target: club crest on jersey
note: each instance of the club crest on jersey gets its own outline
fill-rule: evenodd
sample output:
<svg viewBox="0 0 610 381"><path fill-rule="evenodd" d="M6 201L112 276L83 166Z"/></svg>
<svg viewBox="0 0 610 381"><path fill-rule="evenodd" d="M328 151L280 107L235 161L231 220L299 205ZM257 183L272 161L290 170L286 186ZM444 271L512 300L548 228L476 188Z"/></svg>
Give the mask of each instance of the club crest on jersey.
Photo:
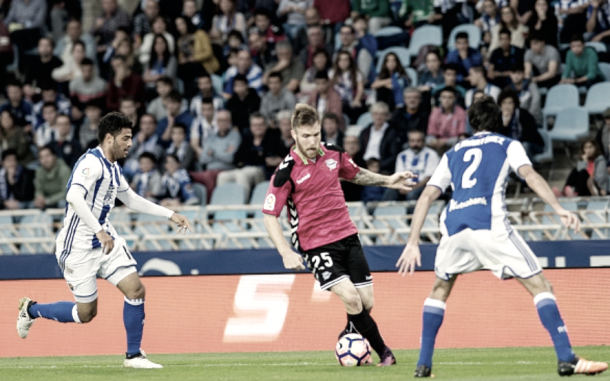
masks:
<svg viewBox="0 0 610 381"><path fill-rule="evenodd" d="M114 196L114 192L115 188L112 184L108 189L104 198L103 202L106 203L110 202L113 198Z"/></svg>
<svg viewBox="0 0 610 381"><path fill-rule="evenodd" d="M329 159L325 161L326 164L329 169L329 170L333 171L332 170L336 169L337 165L337 161L333 159Z"/></svg>
<svg viewBox="0 0 610 381"><path fill-rule="evenodd" d="M266 197L263 209L266 210L272 211L276 208L275 207L276 198L274 194L270 194Z"/></svg>

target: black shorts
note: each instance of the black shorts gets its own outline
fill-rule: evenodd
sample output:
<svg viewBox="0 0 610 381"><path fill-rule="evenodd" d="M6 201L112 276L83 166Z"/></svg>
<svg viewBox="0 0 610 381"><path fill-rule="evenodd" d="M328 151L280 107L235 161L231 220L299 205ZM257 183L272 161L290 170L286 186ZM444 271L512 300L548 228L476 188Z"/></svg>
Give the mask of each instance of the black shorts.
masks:
<svg viewBox="0 0 610 381"><path fill-rule="evenodd" d="M357 234L355 234L339 241L313 249L307 251L302 253L306 261L307 265L319 282L321 289L326 290L346 279L350 279L356 288L368 286L372 285L372 276Z"/></svg>

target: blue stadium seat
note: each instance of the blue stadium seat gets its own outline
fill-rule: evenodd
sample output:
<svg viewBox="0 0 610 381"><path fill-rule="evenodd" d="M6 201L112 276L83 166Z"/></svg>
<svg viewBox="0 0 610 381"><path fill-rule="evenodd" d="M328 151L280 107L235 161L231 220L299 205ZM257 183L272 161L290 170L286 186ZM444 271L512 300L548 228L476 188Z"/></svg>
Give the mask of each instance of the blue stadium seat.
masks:
<svg viewBox="0 0 610 381"><path fill-rule="evenodd" d="M479 49L481 41L481 30L476 26L472 24L464 24L456 27L451 31L448 42L448 50L455 50L455 38L458 33L463 32L468 33L469 37L469 46L474 49Z"/></svg>
<svg viewBox="0 0 610 381"><path fill-rule="evenodd" d="M269 181L265 181L256 185L253 190L251 198L249 203L252 205L262 205L264 202L267 191L269 187Z"/></svg>
<svg viewBox="0 0 610 381"><path fill-rule="evenodd" d="M610 82L602 82L594 85L588 90L586 99L584 107L589 114L602 114L610 105Z"/></svg>
<svg viewBox="0 0 610 381"><path fill-rule="evenodd" d="M406 69L410 66L411 60L409 49L402 47L392 47L382 51L378 54L379 56L376 68L376 72L378 75L381 71L382 65L384 61L385 57L388 53L393 53L397 56L400 61L401 65Z"/></svg>
<svg viewBox="0 0 610 381"><path fill-rule="evenodd" d="M412 35L409 46L410 55L414 56L418 55L419 51L422 47L426 45L441 46L443 41L442 32L442 28L439 26L429 25L425 25L415 29Z"/></svg>
<svg viewBox="0 0 610 381"><path fill-rule="evenodd" d="M365 128L370 124L373 122L372 115L370 112L366 112L359 117L356 123L357 125L362 127Z"/></svg>
<svg viewBox="0 0 610 381"><path fill-rule="evenodd" d="M414 69L410 67L406 68L407 75L409 78L409 86L413 87L417 87L418 85L418 75L415 69Z"/></svg>
<svg viewBox="0 0 610 381"><path fill-rule="evenodd" d="M18 71L19 61L18 49L16 45L14 43L13 45L13 53L14 55L13 62L5 68L8 73L15 73Z"/></svg>
<svg viewBox="0 0 610 381"><path fill-rule="evenodd" d="M598 64L601 71L605 77L605 81L608 82L610 82L610 64L605 62L602 62Z"/></svg>
<svg viewBox="0 0 610 381"><path fill-rule="evenodd" d="M534 156L533 160L538 163L553 162L553 143L550 137L548 132L543 130L538 130L539 134L540 134L544 141L544 151L538 155Z"/></svg>
<svg viewBox="0 0 610 381"><path fill-rule="evenodd" d="M549 135L552 140L557 140L567 142L576 142L589 136L589 121L588 114L584 108L578 107L570 107L562 110L558 112L553 129L549 131Z"/></svg>
<svg viewBox="0 0 610 381"><path fill-rule="evenodd" d="M185 88L184 80L183 82L180 78L176 77L175 79L174 77L174 84L175 82L176 89L180 94L184 94Z"/></svg>
<svg viewBox="0 0 610 381"><path fill-rule="evenodd" d="M586 45L587 46L591 47L596 50L597 53L603 53L607 52L607 48L605 44L601 42L597 42L591 41L589 42L587 42Z"/></svg>
<svg viewBox="0 0 610 381"><path fill-rule="evenodd" d="M555 115L560 111L565 109L579 106L579 95L577 87L571 84L561 84L553 87L548 91L544 107L542 111L543 113L543 128L548 131L547 117L551 115Z"/></svg>
<svg viewBox="0 0 610 381"><path fill-rule="evenodd" d="M193 190L196 196L199 201L199 205L205 206L207 203L207 191L205 187L201 184L193 182L192 184Z"/></svg>
<svg viewBox="0 0 610 381"><path fill-rule="evenodd" d="M210 203L210 205L244 205L246 200L245 190L239 185L235 183L229 183L227 184L219 185L214 189ZM246 219L246 212L242 210L228 210L226 211L219 211L215 213L214 219L219 220Z"/></svg>
<svg viewBox="0 0 610 381"><path fill-rule="evenodd" d="M401 28L396 26L389 26L381 29L377 31L374 35L375 37L390 36L402 33L405 31Z"/></svg>
<svg viewBox="0 0 610 381"><path fill-rule="evenodd" d="M223 81L221 77L217 75L213 74L211 74L211 78L214 90L216 94L220 96L223 92Z"/></svg>

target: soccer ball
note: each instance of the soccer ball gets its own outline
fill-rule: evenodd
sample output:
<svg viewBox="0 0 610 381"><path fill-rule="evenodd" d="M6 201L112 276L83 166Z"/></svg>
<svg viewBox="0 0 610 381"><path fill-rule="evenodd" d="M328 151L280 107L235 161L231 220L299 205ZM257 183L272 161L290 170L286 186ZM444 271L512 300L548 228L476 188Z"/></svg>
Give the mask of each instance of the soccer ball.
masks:
<svg viewBox="0 0 610 381"><path fill-rule="evenodd" d="M352 334L347 334L340 338L336 346L335 353L337 359L342 366L348 366L348 367L365 365L372 363L370 349L368 341L364 337L359 334L350 333Z"/></svg>

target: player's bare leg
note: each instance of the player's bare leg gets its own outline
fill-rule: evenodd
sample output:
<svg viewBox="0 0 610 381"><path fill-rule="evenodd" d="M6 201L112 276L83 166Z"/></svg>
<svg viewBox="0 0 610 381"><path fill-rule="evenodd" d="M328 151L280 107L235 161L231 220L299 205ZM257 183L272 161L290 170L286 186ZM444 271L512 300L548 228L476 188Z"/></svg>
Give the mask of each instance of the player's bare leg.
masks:
<svg viewBox="0 0 610 381"><path fill-rule="evenodd" d="M549 333L552 339L558 359L558 372L560 376L568 376L574 374L582 374L591 375L603 372L609 367L605 362L595 362L582 359L575 355L571 347L566 327L559 312L551 284L542 273L540 273L530 278L524 279L517 279L530 293L534 298L534 302L536 306L540 320Z"/></svg>
<svg viewBox="0 0 610 381"><path fill-rule="evenodd" d="M428 298L424 301L423 316L423 322L420 353L414 377L432 377L431 368L432 370L432 360L436 336L442 324L446 307L446 302L458 276L454 276L447 280L436 278L433 288Z"/></svg>
<svg viewBox="0 0 610 381"><path fill-rule="evenodd" d="M152 362L146 358L146 354L140 348L142 338L145 315L144 308L145 288L136 272L128 275L117 284L117 288L125 295L123 318L127 336L127 347L126 358L123 363L123 367L134 368L148 369L155 368L162 368L162 366Z"/></svg>
<svg viewBox="0 0 610 381"><path fill-rule="evenodd" d="M357 290L353 283L347 279L345 279L331 288L331 291L337 295L342 301L346 309L349 325L369 341L372 347L380 357L380 366L392 365L396 363L395 358L381 336L377 325L364 306L362 298L358 288ZM370 288L370 291L364 291L363 295L372 297L372 286L368 286L361 289ZM372 303L373 299L369 298L366 302Z"/></svg>

